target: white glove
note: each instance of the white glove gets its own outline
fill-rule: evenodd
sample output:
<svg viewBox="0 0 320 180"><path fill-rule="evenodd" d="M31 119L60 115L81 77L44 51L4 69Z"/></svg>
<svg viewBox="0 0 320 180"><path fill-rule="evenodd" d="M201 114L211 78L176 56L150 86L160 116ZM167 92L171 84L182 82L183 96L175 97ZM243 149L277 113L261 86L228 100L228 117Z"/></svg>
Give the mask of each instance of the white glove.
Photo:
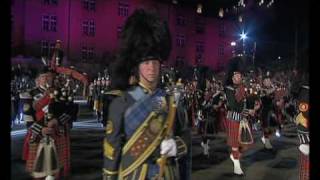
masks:
<svg viewBox="0 0 320 180"><path fill-rule="evenodd" d="M169 157L171 157L176 156L177 152L177 147L176 143L174 139L170 138L171 139L167 139L162 141L160 146L161 150L160 153L161 155L165 155Z"/></svg>
<svg viewBox="0 0 320 180"><path fill-rule="evenodd" d="M302 144L299 146L299 150L305 155L309 155L309 144Z"/></svg>

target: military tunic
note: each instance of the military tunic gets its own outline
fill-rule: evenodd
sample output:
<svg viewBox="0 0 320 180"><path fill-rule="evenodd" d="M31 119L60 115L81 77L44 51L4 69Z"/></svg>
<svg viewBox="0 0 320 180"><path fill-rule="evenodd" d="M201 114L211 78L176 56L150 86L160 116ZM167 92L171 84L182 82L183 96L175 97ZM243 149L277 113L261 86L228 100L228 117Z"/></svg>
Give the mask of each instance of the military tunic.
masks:
<svg viewBox="0 0 320 180"><path fill-rule="evenodd" d="M156 177L159 172L159 165L156 163L160 156L160 143L164 138L163 132L168 116L168 107L167 94L159 88L152 92L142 86L133 86L130 90L123 93L120 97L116 97L110 104L106 129L106 135L103 143L104 149L104 159L103 174L105 179L124 179L150 179ZM167 164L164 170L165 179L177 179L179 175L175 172L173 164L175 164L174 158L168 158ZM187 148L185 143L179 136L175 136L178 151L177 152L178 157L185 155L187 152Z"/></svg>

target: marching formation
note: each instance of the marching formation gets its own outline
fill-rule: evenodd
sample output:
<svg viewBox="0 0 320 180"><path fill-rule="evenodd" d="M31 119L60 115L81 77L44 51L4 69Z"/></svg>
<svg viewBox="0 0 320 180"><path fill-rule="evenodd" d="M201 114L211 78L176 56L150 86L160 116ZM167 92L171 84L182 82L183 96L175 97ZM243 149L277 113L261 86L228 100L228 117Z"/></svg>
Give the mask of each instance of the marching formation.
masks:
<svg viewBox="0 0 320 180"><path fill-rule="evenodd" d="M230 159L233 163L232 173L241 176L245 174L241 166L241 157L246 150L254 145L253 131L261 131L261 140L266 150L273 150L271 135L281 136L283 128L286 123L296 123L298 136L300 141L298 148L300 152L300 180L307 180L309 176L309 89L307 75L295 71L291 74L251 68L247 65L244 57L236 56L231 59L225 73L221 76L207 75L200 76L196 67L191 77L183 77L176 73L175 68L165 71L161 65L167 60L171 50L171 37L166 22L153 13L141 9L135 11L127 20L121 35L121 41L119 54L115 62L110 65L110 70L103 74L99 74L87 87L87 101L90 108L94 111L97 123L101 123L105 130L103 142L103 179L191 179L192 134L196 133L201 136L201 145L205 156L210 156L210 136L219 132L225 132L227 136L227 143L230 149ZM34 179L59 179L70 175L70 132L73 122L77 120L79 108L74 99L84 88L73 78L58 71L62 63L63 54L60 48L60 41L57 41L56 50L50 63L51 67L38 74L34 85L30 85L11 96L16 98L18 93L22 108L23 120L26 124L28 130L25 138L23 150L23 158L26 162L26 169ZM17 77L13 80L18 81Z"/></svg>

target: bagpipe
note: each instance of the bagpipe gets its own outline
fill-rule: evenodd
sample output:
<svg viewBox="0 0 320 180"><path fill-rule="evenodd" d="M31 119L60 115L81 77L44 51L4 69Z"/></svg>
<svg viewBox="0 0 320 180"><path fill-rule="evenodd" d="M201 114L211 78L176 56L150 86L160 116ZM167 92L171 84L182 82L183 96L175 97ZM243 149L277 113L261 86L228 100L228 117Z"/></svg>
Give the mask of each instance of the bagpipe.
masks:
<svg viewBox="0 0 320 180"><path fill-rule="evenodd" d="M258 88L257 88L255 83L251 80L250 79L250 83L243 83L241 88L244 88L244 93L243 97L244 105L242 113L240 114L240 118L239 133L238 140L240 144L244 144L246 145L253 144L254 140L253 139L252 131L250 126L251 120L261 105L258 96ZM253 100L251 99L249 98L253 98Z"/></svg>

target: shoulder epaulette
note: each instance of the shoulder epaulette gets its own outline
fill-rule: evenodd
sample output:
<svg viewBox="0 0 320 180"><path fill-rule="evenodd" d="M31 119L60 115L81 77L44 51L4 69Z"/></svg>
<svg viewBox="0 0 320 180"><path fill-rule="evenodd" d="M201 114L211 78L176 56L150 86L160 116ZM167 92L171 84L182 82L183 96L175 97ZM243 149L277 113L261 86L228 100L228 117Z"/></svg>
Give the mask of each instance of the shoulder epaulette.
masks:
<svg viewBox="0 0 320 180"><path fill-rule="evenodd" d="M123 91L119 90L113 90L109 91L103 93L106 95L109 95L122 96L124 95Z"/></svg>

